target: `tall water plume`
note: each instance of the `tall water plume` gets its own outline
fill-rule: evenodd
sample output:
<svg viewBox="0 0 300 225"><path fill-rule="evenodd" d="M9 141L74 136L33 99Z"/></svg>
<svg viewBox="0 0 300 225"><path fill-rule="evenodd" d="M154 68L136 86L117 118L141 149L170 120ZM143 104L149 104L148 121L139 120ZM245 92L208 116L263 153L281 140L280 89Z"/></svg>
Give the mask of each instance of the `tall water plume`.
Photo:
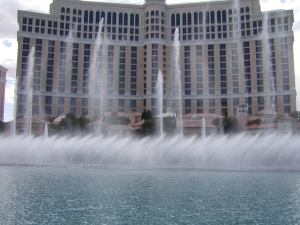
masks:
<svg viewBox="0 0 300 225"><path fill-rule="evenodd" d="M61 58L61 60L66 60L66 64L72 63L72 58L73 52L72 54L73 48L73 46L74 38L72 34L73 32L70 30L65 40L61 44L61 48L60 50L63 55L64 53L66 58ZM70 86L71 88L72 84L71 80L72 74L67 72L65 75L65 81L71 82L68 84L64 84L66 85L66 88L69 84ZM77 25L73 25L72 27L72 31L73 30L77 28ZM68 67L65 64L66 68Z"/></svg>
<svg viewBox="0 0 300 225"><path fill-rule="evenodd" d="M158 115L160 115L159 120L159 128L160 126L159 133L160 137L162 137L163 133L163 76L161 71L159 71L157 79L156 89L157 87L158 110Z"/></svg>
<svg viewBox="0 0 300 225"><path fill-rule="evenodd" d="M48 125L49 124L45 123L44 132L44 138L48 138Z"/></svg>
<svg viewBox="0 0 300 225"><path fill-rule="evenodd" d="M182 129L183 124L182 119L182 101L181 80L180 61L179 62L180 54L180 47L179 34L179 30L177 27L175 30L173 46L174 46L174 58L173 65L174 75L173 79L175 91L174 100L176 104L175 105L176 109L174 108L175 112L176 110L177 117L179 117L179 122L180 132L182 135Z"/></svg>
<svg viewBox="0 0 300 225"><path fill-rule="evenodd" d="M273 63L273 51L275 51L275 47L273 42L270 40L269 31L268 13L265 12L264 15L262 33L261 31L260 38L262 39L262 43L265 48L264 55L262 56L266 58L266 60L265 61L263 57L263 62L268 62L263 65L268 67L263 69L266 71L269 71L269 76L270 95L271 93L270 102L270 108L273 113L273 120L276 116L276 81L276 72L273 72L272 67L273 69L273 64L275 67L275 60Z"/></svg>
<svg viewBox="0 0 300 225"><path fill-rule="evenodd" d="M202 134L203 138L206 138L206 124L205 117L203 117L202 120Z"/></svg>
<svg viewBox="0 0 300 225"><path fill-rule="evenodd" d="M270 39L269 41L269 32L268 13L265 13L264 22L265 29L264 30L265 42L266 42L268 57L268 66L270 78L270 88L271 96L270 103L271 109L273 113L273 120L276 116L276 92L276 72L273 71L273 66L275 66L275 60L273 63L273 50L275 55L275 46L273 41L272 43Z"/></svg>
<svg viewBox="0 0 300 225"><path fill-rule="evenodd" d="M99 51L101 51L101 47L102 43L101 34L103 23L103 17L100 21L99 25L99 29L94 43L94 47L91 60L89 71L90 76L89 77L89 91L91 98L95 99L96 98L100 96L100 114L102 117L103 111L103 104L102 85L102 73L101 69L102 65L101 66L102 60L102 53L100 57L99 56ZM100 88L99 87L100 93L96 93L96 76L99 76ZM90 113L91 116L94 116L95 106Z"/></svg>
<svg viewBox="0 0 300 225"><path fill-rule="evenodd" d="M14 96L14 118L12 122L12 124L11 135L15 136L16 134L16 126L17 112L17 108L18 102L17 104L18 94L17 90L18 88L18 77L17 75L15 83Z"/></svg>
<svg viewBox="0 0 300 225"><path fill-rule="evenodd" d="M33 46L30 51L29 55L28 56L28 68L27 75L26 94L26 105L25 110L26 110L25 114L26 126L25 130L27 130L28 135L31 135L32 123L32 100L33 76L34 61L35 53L35 47Z"/></svg>
<svg viewBox="0 0 300 225"><path fill-rule="evenodd" d="M239 0L233 0L233 10L232 8L233 19L232 17L233 22L238 22L240 17L240 5ZM248 85L248 79L245 75L244 77L240 77L239 79L243 79L244 80L244 84L245 90L244 88L245 94L245 103L247 106L248 108L249 103L248 101L249 91L247 87ZM236 40L237 38L237 42L240 42L241 40L240 36L240 32L235 30L234 29L233 36ZM244 63L241 58L242 57L238 57L237 62L238 60L238 65L243 64L245 64ZM224 128L221 128L221 134L223 132L222 129ZM247 71L244 71L244 75L246 72ZM221 127L223 126L220 124Z"/></svg>

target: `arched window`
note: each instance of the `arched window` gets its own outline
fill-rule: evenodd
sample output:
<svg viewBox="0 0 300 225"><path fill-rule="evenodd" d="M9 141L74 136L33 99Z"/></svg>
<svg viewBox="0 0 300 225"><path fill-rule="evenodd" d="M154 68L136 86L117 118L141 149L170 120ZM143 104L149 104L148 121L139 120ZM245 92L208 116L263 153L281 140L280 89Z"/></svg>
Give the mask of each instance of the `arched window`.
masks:
<svg viewBox="0 0 300 225"><path fill-rule="evenodd" d="M250 10L249 7L246 7L245 11L247 12L245 13L249 13Z"/></svg>
<svg viewBox="0 0 300 225"><path fill-rule="evenodd" d="M152 9L151 14L151 16L154 16L154 11Z"/></svg>
<svg viewBox="0 0 300 225"><path fill-rule="evenodd" d="M175 26L175 14L172 14L171 17L171 26Z"/></svg>
<svg viewBox="0 0 300 225"><path fill-rule="evenodd" d="M194 25L198 25L198 13L196 11L194 14Z"/></svg>
<svg viewBox="0 0 300 225"><path fill-rule="evenodd" d="M75 9L73 9L73 14L76 15L77 14L77 10Z"/></svg>
<svg viewBox="0 0 300 225"><path fill-rule="evenodd" d="M65 8L63 6L61 9L61 13L65 13Z"/></svg>
<svg viewBox="0 0 300 225"><path fill-rule="evenodd" d="M159 16L159 11L157 10L155 14L157 16Z"/></svg>
<svg viewBox="0 0 300 225"><path fill-rule="evenodd" d="M244 13L244 9L243 6L240 10L240 13Z"/></svg>
<svg viewBox="0 0 300 225"><path fill-rule="evenodd" d="M134 14L130 14L130 26L134 26Z"/></svg>
<svg viewBox="0 0 300 225"><path fill-rule="evenodd" d="M82 11L80 10L78 10L78 15L81 16L82 15Z"/></svg>
<svg viewBox="0 0 300 225"><path fill-rule="evenodd" d="M115 12L113 13L112 24L115 25L116 25L117 18L117 14Z"/></svg>
<svg viewBox="0 0 300 225"><path fill-rule="evenodd" d="M101 12L101 19L103 19L103 25L106 21L105 20L105 12Z"/></svg>
<svg viewBox="0 0 300 225"><path fill-rule="evenodd" d="M67 8L66 11L67 14L70 14L70 8Z"/></svg>
<svg viewBox="0 0 300 225"><path fill-rule="evenodd" d="M93 22L93 11L90 11L89 16L89 23L92 24Z"/></svg>
<svg viewBox="0 0 300 225"><path fill-rule="evenodd" d="M161 12L161 17L164 17L164 12Z"/></svg>
<svg viewBox="0 0 300 225"><path fill-rule="evenodd" d="M119 13L119 25L123 25L123 14L121 13Z"/></svg>
<svg viewBox="0 0 300 225"><path fill-rule="evenodd" d="M182 15L183 18L182 19L183 23L182 21L183 25L186 25L186 21L187 17L186 19L186 13L183 13L183 17Z"/></svg>
<svg viewBox="0 0 300 225"><path fill-rule="evenodd" d="M214 11L211 11L210 16L211 14L211 24L214 24L215 22L215 16Z"/></svg>
<svg viewBox="0 0 300 225"><path fill-rule="evenodd" d="M203 13L201 12L199 12L199 24L202 25L203 23Z"/></svg>
<svg viewBox="0 0 300 225"><path fill-rule="evenodd" d="M227 22L227 14L225 10L223 10L222 13L222 22L225 23Z"/></svg>
<svg viewBox="0 0 300 225"><path fill-rule="evenodd" d="M210 22L209 17L209 12L206 12L205 15L205 20L206 24L209 24L209 20Z"/></svg>
<svg viewBox="0 0 300 225"><path fill-rule="evenodd" d="M88 23L88 11L86 11L88 10L84 11L84 23Z"/></svg>
<svg viewBox="0 0 300 225"><path fill-rule="evenodd" d="M111 25L111 12L108 12L107 15L107 24L110 25Z"/></svg>
<svg viewBox="0 0 300 225"><path fill-rule="evenodd" d="M135 26L137 26L138 28L139 24L139 15L137 13L135 16Z"/></svg>
<svg viewBox="0 0 300 225"><path fill-rule="evenodd" d="M126 12L124 15L124 25L127 26L128 26L128 14Z"/></svg>
<svg viewBox="0 0 300 225"><path fill-rule="evenodd" d="M229 13L229 15L232 15L232 10L230 8Z"/></svg>
<svg viewBox="0 0 300 225"><path fill-rule="evenodd" d="M176 26L180 26L180 14L178 14L180 13L176 14Z"/></svg>
<svg viewBox="0 0 300 225"><path fill-rule="evenodd" d="M146 17L149 17L149 12L146 12Z"/></svg>
<svg viewBox="0 0 300 225"><path fill-rule="evenodd" d="M96 13L96 23L97 25L100 21L100 12L98 10Z"/></svg>
<svg viewBox="0 0 300 225"><path fill-rule="evenodd" d="M191 25L192 23L192 18L191 13L188 13L188 25Z"/></svg>
<svg viewBox="0 0 300 225"><path fill-rule="evenodd" d="M221 11L217 11L217 23L221 23Z"/></svg>

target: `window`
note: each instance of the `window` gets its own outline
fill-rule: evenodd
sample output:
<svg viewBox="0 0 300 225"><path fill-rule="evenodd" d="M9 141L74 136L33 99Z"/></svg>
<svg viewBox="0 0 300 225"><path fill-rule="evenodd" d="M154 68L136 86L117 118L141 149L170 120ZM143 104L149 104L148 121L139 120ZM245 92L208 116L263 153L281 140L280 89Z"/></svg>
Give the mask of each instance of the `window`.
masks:
<svg viewBox="0 0 300 225"><path fill-rule="evenodd" d="M289 104L290 102L290 95L285 95L282 97L284 97L283 101L284 99L284 104Z"/></svg>

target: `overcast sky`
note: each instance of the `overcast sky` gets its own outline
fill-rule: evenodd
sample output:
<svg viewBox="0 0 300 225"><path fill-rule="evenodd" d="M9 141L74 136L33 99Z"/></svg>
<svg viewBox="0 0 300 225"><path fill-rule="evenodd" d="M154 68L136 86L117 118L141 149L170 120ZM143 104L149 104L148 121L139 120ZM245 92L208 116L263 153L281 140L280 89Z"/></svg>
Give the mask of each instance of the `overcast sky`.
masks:
<svg viewBox="0 0 300 225"><path fill-rule="evenodd" d="M14 87L16 70L17 48L17 32L18 28L17 17L17 10L35 10L49 12L49 6L52 0L0 0L1 5L0 10L0 64L9 70L7 74L5 105L5 121L9 121L13 118L14 100ZM293 27L295 40L294 43L294 53L296 77L296 86L298 95L297 98L297 109L300 110L300 0L260 0L262 11L265 11L279 9L294 9L294 23ZM106 0L106 2L117 2L128 3L143 4L145 0L129 0L125 2L120 0L118 1ZM182 0L167 0L167 4L171 4L182 3ZM189 0L183 2L201 2L201 0Z"/></svg>

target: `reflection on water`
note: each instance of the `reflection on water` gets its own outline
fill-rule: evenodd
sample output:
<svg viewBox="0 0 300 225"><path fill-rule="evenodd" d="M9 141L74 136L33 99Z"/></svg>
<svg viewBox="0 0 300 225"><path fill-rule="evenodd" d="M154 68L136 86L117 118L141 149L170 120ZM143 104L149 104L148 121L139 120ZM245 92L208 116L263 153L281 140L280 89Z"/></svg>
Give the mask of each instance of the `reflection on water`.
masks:
<svg viewBox="0 0 300 225"><path fill-rule="evenodd" d="M300 173L244 172L211 172L168 170L112 170L90 169L15 167L0 167L0 197L1 201L0 208L1 213L0 224L300 224Z"/></svg>

